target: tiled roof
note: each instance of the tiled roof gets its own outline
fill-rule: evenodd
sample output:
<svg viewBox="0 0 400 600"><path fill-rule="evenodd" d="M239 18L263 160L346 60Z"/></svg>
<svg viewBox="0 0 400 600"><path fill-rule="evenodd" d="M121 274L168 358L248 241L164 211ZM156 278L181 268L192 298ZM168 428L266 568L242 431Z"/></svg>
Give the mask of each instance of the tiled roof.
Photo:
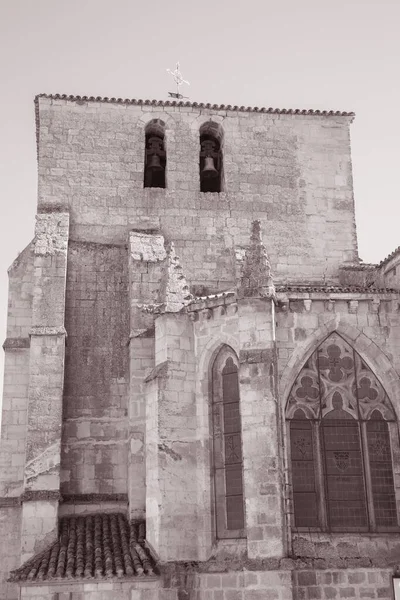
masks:
<svg viewBox="0 0 400 600"><path fill-rule="evenodd" d="M65 516L59 522L59 540L42 553L33 557L19 568L11 572L10 581L20 582L25 581L36 582L48 580L73 579L95 579L132 577L136 575L154 575L155 564L146 546L144 538L145 532L145 523L129 523L126 517L122 513L73 516Z"/></svg>
<svg viewBox="0 0 400 600"><path fill-rule="evenodd" d="M397 248L384 259L379 263L378 267L381 267L388 263L389 261L397 255L400 254L400 246L397 247Z"/></svg>
<svg viewBox="0 0 400 600"><path fill-rule="evenodd" d="M231 105L190 102L162 100L153 100L131 99L85 96L80 96L61 94L43 94L36 95L35 100L36 104L39 98L57 99L66 100L74 102L96 102L122 104L154 106L169 107L173 106L182 107L203 108L221 111L258 112L262 113L285 114L295 114L321 116L356 116L353 112L317 110L309 109L285 109L258 107L250 107Z"/></svg>
<svg viewBox="0 0 400 600"><path fill-rule="evenodd" d="M360 293L358 294L367 293L375 293L388 294L394 293L399 294L399 290L388 288L381 288L361 286L302 286L276 285L276 292L289 292L320 293Z"/></svg>
<svg viewBox="0 0 400 600"><path fill-rule="evenodd" d="M388 288L382 288L359 286L310 285L287 285L277 284L275 287L277 293L354 293L360 294L364 293L399 294L399 290ZM237 292L234 290L229 290L227 291L221 292L199 297L197 296L189 303L188 310L197 310L196 304L198 304L209 301L235 297Z"/></svg>

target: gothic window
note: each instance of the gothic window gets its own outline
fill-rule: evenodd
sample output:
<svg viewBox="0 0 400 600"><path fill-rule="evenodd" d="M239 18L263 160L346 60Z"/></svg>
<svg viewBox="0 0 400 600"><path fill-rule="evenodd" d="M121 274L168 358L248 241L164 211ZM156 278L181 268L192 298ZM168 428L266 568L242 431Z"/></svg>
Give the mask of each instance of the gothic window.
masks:
<svg viewBox="0 0 400 600"><path fill-rule="evenodd" d="M150 187L165 188L166 153L164 144L165 138L165 125L163 121L156 119L148 123L145 130L145 157L144 180L144 187Z"/></svg>
<svg viewBox="0 0 400 600"><path fill-rule="evenodd" d="M294 383L289 397L286 414L289 430L295 527L314 528L329 531L382 531L396 529L398 525L392 464L391 439L395 439L395 412L382 386L365 362L338 334L334 333L328 337L308 359Z"/></svg>
<svg viewBox="0 0 400 600"><path fill-rule="evenodd" d="M217 538L229 538L244 537L244 508L242 466L242 443L239 392L237 357L229 347L223 347L214 361L212 373L212 411L213 459L216 529Z"/></svg>
<svg viewBox="0 0 400 600"><path fill-rule="evenodd" d="M210 121L202 125L200 129L200 188L201 192L222 192L222 187L223 162L222 147L222 139L223 135L222 128L217 124Z"/></svg>

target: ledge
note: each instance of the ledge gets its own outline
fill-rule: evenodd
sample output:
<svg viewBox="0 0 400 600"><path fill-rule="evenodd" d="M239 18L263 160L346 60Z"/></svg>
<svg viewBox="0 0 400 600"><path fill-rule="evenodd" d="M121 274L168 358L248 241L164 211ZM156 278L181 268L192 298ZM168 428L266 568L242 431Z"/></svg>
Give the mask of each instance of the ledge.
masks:
<svg viewBox="0 0 400 600"><path fill-rule="evenodd" d="M28 337L7 337L3 344L3 348L4 350L13 349L25 349L30 347L30 338Z"/></svg>

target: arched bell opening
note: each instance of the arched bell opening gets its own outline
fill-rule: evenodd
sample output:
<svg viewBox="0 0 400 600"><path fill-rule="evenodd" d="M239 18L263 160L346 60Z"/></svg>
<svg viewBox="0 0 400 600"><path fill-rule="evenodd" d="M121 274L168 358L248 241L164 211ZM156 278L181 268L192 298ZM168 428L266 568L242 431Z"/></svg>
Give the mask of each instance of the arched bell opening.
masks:
<svg viewBox="0 0 400 600"><path fill-rule="evenodd" d="M145 130L145 158L144 181L144 187L166 188L166 178L165 176L166 164L165 137L165 124L162 120L156 119L149 122Z"/></svg>
<svg viewBox="0 0 400 600"><path fill-rule="evenodd" d="M223 155L222 151L223 133L221 126L216 123L210 121L201 125L200 132L200 158L199 162L200 172L200 188L201 192L213 192L218 193L222 191L223 173Z"/></svg>

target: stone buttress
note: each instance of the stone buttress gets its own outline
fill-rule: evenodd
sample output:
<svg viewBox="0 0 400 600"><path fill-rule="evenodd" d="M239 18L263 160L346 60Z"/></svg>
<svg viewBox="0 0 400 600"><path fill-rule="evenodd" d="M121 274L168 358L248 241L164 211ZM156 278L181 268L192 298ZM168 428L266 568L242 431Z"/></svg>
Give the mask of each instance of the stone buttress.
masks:
<svg viewBox="0 0 400 600"><path fill-rule="evenodd" d="M60 488L60 462L65 346L66 333L64 325L69 214L53 212L37 214L34 248L34 276L32 318L32 327L30 331L30 352L25 471L24 478L24 492L22 498L21 562L22 562L57 537L59 492Z"/></svg>

